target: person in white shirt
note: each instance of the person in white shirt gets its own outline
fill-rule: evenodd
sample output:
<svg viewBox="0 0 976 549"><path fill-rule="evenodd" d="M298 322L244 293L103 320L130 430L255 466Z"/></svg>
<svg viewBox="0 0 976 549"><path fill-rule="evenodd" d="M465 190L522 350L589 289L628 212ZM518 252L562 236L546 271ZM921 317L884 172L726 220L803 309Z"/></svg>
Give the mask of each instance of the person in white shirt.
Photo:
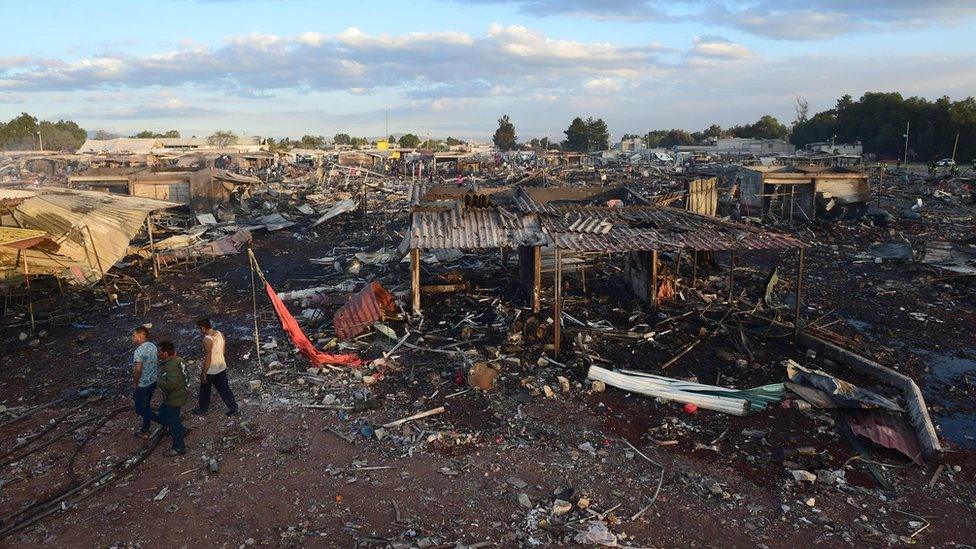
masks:
<svg viewBox="0 0 976 549"><path fill-rule="evenodd" d="M227 365L225 357L225 339L223 334L212 327L210 319L204 317L197 320L197 325L203 336L204 361L201 369L198 408L192 412L198 415L206 415L209 409L213 385L228 409L226 415L233 416L239 413L237 404L227 378Z"/></svg>

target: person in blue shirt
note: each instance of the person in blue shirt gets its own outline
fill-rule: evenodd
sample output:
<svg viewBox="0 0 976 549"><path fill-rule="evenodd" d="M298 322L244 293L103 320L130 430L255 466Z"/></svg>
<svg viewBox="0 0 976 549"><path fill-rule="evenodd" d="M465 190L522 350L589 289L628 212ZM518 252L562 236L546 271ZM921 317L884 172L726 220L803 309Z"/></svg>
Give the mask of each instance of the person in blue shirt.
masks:
<svg viewBox="0 0 976 549"><path fill-rule="evenodd" d="M132 335L132 341L137 347L134 352L133 357L134 388L133 399L136 413L142 418L142 427L135 433L138 438L148 439L151 422L154 414L150 404L156 388L156 383L158 376L158 351L156 345L149 341L149 329L143 325L134 329Z"/></svg>

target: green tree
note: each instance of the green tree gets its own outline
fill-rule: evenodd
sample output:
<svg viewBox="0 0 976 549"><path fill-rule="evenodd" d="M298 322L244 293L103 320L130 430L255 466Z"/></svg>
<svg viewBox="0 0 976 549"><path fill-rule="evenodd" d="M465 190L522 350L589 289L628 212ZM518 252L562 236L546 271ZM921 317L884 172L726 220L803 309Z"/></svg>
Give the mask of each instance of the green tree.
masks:
<svg viewBox="0 0 976 549"><path fill-rule="evenodd" d="M22 113L0 127L0 146L6 149L23 150L28 150L37 148L37 133L39 128L37 119L27 113Z"/></svg>
<svg viewBox="0 0 976 549"><path fill-rule="evenodd" d="M297 143L298 148L313 149L325 149L326 139L323 135L316 136L305 134Z"/></svg>
<svg viewBox="0 0 976 549"><path fill-rule="evenodd" d="M403 148L416 148L420 145L421 141L419 137L412 133L409 133L402 135L398 142L399 146Z"/></svg>
<svg viewBox="0 0 976 549"><path fill-rule="evenodd" d="M369 145L369 141L367 139L360 137L352 138L348 141L348 144L357 149L363 148Z"/></svg>
<svg viewBox="0 0 976 549"><path fill-rule="evenodd" d="M352 140L349 134L343 133L337 133L333 138L333 143L336 145L351 145Z"/></svg>
<svg viewBox="0 0 976 549"><path fill-rule="evenodd" d="M224 148L237 143L238 141L238 137L234 132L226 130L219 130L208 136L207 140L209 144L218 148Z"/></svg>
<svg viewBox="0 0 976 549"><path fill-rule="evenodd" d="M610 148L609 143L609 133L607 125L601 118L595 120L591 117L586 120L587 131L586 131L588 144L586 151L595 151L606 150Z"/></svg>
<svg viewBox="0 0 976 549"><path fill-rule="evenodd" d="M445 141L446 145L450 147L453 146L463 145L465 143L464 141L448 136Z"/></svg>
<svg viewBox="0 0 976 549"><path fill-rule="evenodd" d="M563 133L567 136L562 145L562 150L581 152L587 150L589 145L588 124L580 117L576 117L571 122L568 128Z"/></svg>
<svg viewBox="0 0 976 549"><path fill-rule="evenodd" d="M40 134L44 149L49 150L66 151L75 151L83 144L87 136L87 132L72 121L59 120L58 122L41 121L38 125L38 131Z"/></svg>
<svg viewBox="0 0 976 549"><path fill-rule="evenodd" d="M694 144L694 140L690 133L684 130L676 129L669 130L661 139L659 147L671 147L683 145L689 145Z"/></svg>
<svg viewBox="0 0 976 549"><path fill-rule="evenodd" d="M517 137L515 128L508 115L504 114L498 121L498 127L495 132L493 138L493 143L499 150L506 151L517 149Z"/></svg>
<svg viewBox="0 0 976 549"><path fill-rule="evenodd" d="M750 125L736 126L732 128L732 132L735 137L762 139L786 139L789 135L789 129L774 117L770 115L764 115L756 122Z"/></svg>

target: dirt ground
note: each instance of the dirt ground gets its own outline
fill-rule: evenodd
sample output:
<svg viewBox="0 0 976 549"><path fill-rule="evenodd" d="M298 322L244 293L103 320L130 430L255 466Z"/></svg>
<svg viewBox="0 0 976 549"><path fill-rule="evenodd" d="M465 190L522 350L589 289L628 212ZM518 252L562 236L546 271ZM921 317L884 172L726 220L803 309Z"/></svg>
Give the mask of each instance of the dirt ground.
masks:
<svg viewBox="0 0 976 549"><path fill-rule="evenodd" d="M91 390L19 421L0 424L0 515L6 517L68 485L101 473L147 444L132 436L137 421L131 409L106 414L130 403L130 331L134 325L151 322L154 340L174 339L180 353L198 369L200 340L192 321L206 314L228 335L231 382L241 406L241 417L227 418L218 398L207 417L186 416L188 453L164 458L165 438L144 461L106 482L103 488L0 540L1 546L128 547L178 546L439 547L471 546L544 547L566 545L599 518L625 547L853 547L915 544L928 547L970 547L976 539L976 405L972 361L976 359L973 282L943 279L918 264L858 260L869 243L891 239L889 229L857 220L804 231L809 243L805 316L853 340L863 353L918 380L948 448L941 466L918 467L894 452L864 442L890 488L884 490L838 430L838 416L827 411L772 407L742 418L704 411L687 415L680 406L612 389L593 393L581 367L537 362L543 348L514 347L500 328L521 305L508 280L516 279L516 265L501 268L496 255L472 266L473 291L431 300L425 311L426 349L455 341L462 314L474 314L482 339L462 346L523 359L504 361L495 390L471 390L457 375L463 363L449 353L403 349L383 380L365 386L354 373L324 370L309 379L301 367L269 377L253 358L251 282L246 255L223 258L192 273L167 273L148 287L154 304L147 313L90 300L83 326L51 327L35 346L4 333L0 373L0 403L12 410ZM255 236L254 249L276 291L300 289L344 277L307 259L336 254L337 247L380 248L356 221L339 220L312 238L285 231ZM818 365L781 337L756 343L756 367L738 368L720 353L726 346L716 337L690 352L665 375L746 387L782 379L782 358ZM676 322L675 340L662 347L595 337L589 348L612 365L652 370L702 326L692 319ZM592 286L589 298L577 288L568 293L566 311L578 318L601 319L614 307L626 319L628 304L613 305L615 290ZM796 483L781 462L802 446L814 446L816 455L796 457L811 469L844 470L844 483ZM91 423L20 459L17 446L55 420L55 429L91 418ZM898 221L898 233L915 243L948 231L938 210L919 222ZM439 406L447 408L443 414L391 428L381 440L364 429ZM744 277L773 263L792 269L793 256L747 257L742 258ZM373 404L363 411L305 407L336 395L341 403L355 402L360 392ZM260 323L263 340L288 346L263 299ZM360 355L376 359L394 343L377 333L360 340ZM410 273L395 265L384 276L393 291L406 289ZM556 497L576 504L567 515L552 512ZM973 216L972 206L951 206L955 214ZM555 390L551 399L538 391L544 384ZM557 375L569 379L568 391L560 388ZM907 191L891 209L913 199ZM249 389L249 380L262 380L259 391Z"/></svg>

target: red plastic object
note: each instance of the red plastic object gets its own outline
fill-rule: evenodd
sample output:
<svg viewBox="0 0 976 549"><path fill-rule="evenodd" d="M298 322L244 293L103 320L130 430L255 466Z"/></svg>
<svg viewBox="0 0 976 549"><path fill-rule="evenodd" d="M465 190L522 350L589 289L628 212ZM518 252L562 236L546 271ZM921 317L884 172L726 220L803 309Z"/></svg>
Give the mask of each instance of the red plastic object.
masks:
<svg viewBox="0 0 976 549"><path fill-rule="evenodd" d="M696 413L698 409L697 405L693 403L685 403L682 409L685 413L692 414Z"/></svg>

